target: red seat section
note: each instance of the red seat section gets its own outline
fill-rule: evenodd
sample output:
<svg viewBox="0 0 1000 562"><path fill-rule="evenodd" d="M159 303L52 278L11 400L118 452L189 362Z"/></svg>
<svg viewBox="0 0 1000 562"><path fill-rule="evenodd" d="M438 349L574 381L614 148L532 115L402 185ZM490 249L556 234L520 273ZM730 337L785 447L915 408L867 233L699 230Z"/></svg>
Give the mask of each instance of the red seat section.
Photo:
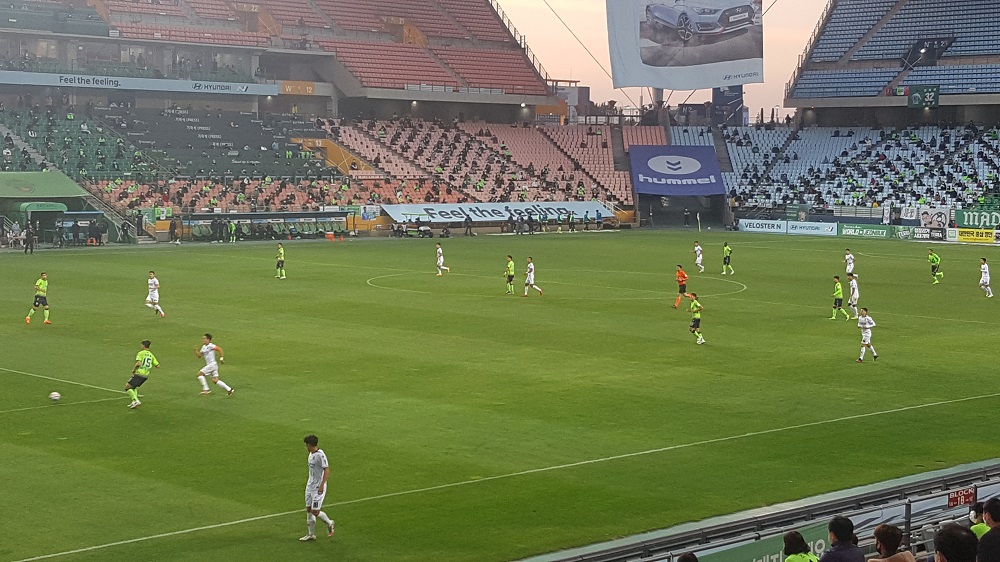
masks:
<svg viewBox="0 0 1000 562"><path fill-rule="evenodd" d="M479 39L493 41L508 42L513 40L506 26L500 19L498 15L487 2L462 0L438 0L439 4L445 8L452 17Z"/></svg>
<svg viewBox="0 0 1000 562"><path fill-rule="evenodd" d="M490 50L446 47L436 47L432 50L439 57L473 88L493 88L502 89L508 94L547 95L547 87L536 70L527 59L523 51L494 49Z"/></svg>
<svg viewBox="0 0 1000 562"><path fill-rule="evenodd" d="M459 87L458 81L422 48L412 45L388 43L364 43L344 41L321 40L317 42L325 49L335 53L337 59L367 87L402 89L409 85L433 85L451 87Z"/></svg>
<svg viewBox="0 0 1000 562"><path fill-rule="evenodd" d="M181 18L186 18L186 12L173 1L156 2L148 1L105 0L105 4L108 8L112 15L145 14L164 16L173 16Z"/></svg>
<svg viewBox="0 0 1000 562"><path fill-rule="evenodd" d="M185 0L185 2L195 13L198 17L206 19L223 20L236 20L236 15L225 1L221 0Z"/></svg>

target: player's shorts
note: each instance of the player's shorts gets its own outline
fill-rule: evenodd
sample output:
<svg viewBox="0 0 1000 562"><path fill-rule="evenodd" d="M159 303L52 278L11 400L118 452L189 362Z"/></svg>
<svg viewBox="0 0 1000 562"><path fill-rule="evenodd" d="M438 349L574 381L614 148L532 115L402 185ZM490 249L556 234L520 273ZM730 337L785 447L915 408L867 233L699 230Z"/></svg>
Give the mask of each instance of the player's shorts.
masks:
<svg viewBox="0 0 1000 562"><path fill-rule="evenodd" d="M990 285L990 277L988 276L983 276L980 281L980 285L982 286L986 286ZM44 296L43 299L44 301Z"/></svg>
<svg viewBox="0 0 1000 562"><path fill-rule="evenodd" d="M837 308L841 308L843 304L843 299L841 298L836 298L838 299L834 299L833 307Z"/></svg>
<svg viewBox="0 0 1000 562"><path fill-rule="evenodd" d="M703 259L704 258L700 255L696 257L696 262L694 262L698 265L702 264Z"/></svg>
<svg viewBox="0 0 1000 562"><path fill-rule="evenodd" d="M508 284L509 283L513 283L514 281L514 276L512 275L508 275L506 276Z"/></svg>
<svg viewBox="0 0 1000 562"><path fill-rule="evenodd" d="M318 493L317 488L307 488L305 492L305 504L307 509L318 510L322 508L326 493L328 489L328 485L322 494Z"/></svg>
<svg viewBox="0 0 1000 562"><path fill-rule="evenodd" d="M148 377L142 375L133 374L129 380L128 385L133 388L139 388L142 384L148 380Z"/></svg>
<svg viewBox="0 0 1000 562"><path fill-rule="evenodd" d="M48 306L47 297L38 295L35 295L34 300L33 307L40 307L40 306L44 307Z"/></svg>
<svg viewBox="0 0 1000 562"><path fill-rule="evenodd" d="M846 273L849 274L853 273L854 269L854 265L853 264L846 266Z"/></svg>
<svg viewBox="0 0 1000 562"><path fill-rule="evenodd" d="M438 258L437 261L437 265L438 267L442 267L444 264L444 259L442 258Z"/></svg>
<svg viewBox="0 0 1000 562"><path fill-rule="evenodd" d="M700 325L701 319L699 318L695 318L691 320L690 324L690 328L693 329L700 329Z"/></svg>
<svg viewBox="0 0 1000 562"><path fill-rule="evenodd" d="M939 265L932 265L930 266L932 274L936 274L937 273L939 269Z"/></svg>
<svg viewBox="0 0 1000 562"><path fill-rule="evenodd" d="M534 285L535 281L533 275L530 275L526 277L525 284L527 286Z"/></svg>
<svg viewBox="0 0 1000 562"><path fill-rule="evenodd" d="M857 306L858 299L856 298L851 298L849 299L848 300L848 305L851 306Z"/></svg>
<svg viewBox="0 0 1000 562"><path fill-rule="evenodd" d="M207 365L201 369L200 369L199 373L203 375L215 378L218 377L218 367L217 363L213 363Z"/></svg>
<svg viewBox="0 0 1000 562"><path fill-rule="evenodd" d="M158 291L150 291L148 294L146 301L154 303L158 303Z"/></svg>
<svg viewBox="0 0 1000 562"><path fill-rule="evenodd" d="M862 332L861 343L864 345L869 345L871 342L871 338L872 334L870 330L863 330Z"/></svg>
<svg viewBox="0 0 1000 562"><path fill-rule="evenodd" d="M724 260L723 261L724 265L730 265L731 256L724 256Z"/></svg>
<svg viewBox="0 0 1000 562"><path fill-rule="evenodd" d="M686 284L680 284L678 287L678 293L680 294L684 294L687 292L686 289Z"/></svg>
<svg viewBox="0 0 1000 562"><path fill-rule="evenodd" d="M276 264L276 269L283 269L284 267L284 260L278 260Z"/></svg>

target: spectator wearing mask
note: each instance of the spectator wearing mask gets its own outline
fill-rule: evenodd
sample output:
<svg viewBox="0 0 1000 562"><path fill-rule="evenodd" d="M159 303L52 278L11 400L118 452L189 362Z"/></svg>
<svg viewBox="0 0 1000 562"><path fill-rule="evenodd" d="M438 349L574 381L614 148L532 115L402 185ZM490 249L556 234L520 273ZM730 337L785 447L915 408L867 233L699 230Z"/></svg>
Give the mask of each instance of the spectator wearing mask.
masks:
<svg viewBox="0 0 1000 562"><path fill-rule="evenodd" d="M902 531L896 526L885 524L879 524L874 531L874 536L876 540L875 548L879 555L879 558L868 562L916 562L914 555L908 550L899 551L903 537Z"/></svg>
<svg viewBox="0 0 1000 562"><path fill-rule="evenodd" d="M946 524L934 535L934 562L977 562L977 541L974 533L956 524ZM978 562L984 562L981 554Z"/></svg>
<svg viewBox="0 0 1000 562"><path fill-rule="evenodd" d="M1000 562L1000 498L994 497L986 501L983 505L983 517L985 524L991 529L980 537L978 547L978 562ZM937 537L935 537L935 546L937 546ZM952 560L949 557L949 562L957 562Z"/></svg>

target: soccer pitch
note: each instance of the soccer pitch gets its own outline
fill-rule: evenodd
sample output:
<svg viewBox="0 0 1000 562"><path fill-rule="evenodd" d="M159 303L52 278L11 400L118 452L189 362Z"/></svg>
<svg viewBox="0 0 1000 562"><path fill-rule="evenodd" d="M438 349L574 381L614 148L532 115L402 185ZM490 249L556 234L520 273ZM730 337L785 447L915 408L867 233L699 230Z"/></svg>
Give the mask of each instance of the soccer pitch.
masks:
<svg viewBox="0 0 1000 562"><path fill-rule="evenodd" d="M993 248L937 244L945 278L933 286L924 245L904 242L715 233L637 232L414 240L286 242L288 280L274 279L275 243L51 251L0 254L0 382L1 560L51 559L71 561L184 560L502 561L995 456L1000 450L987 424L1000 402L995 382L998 299L987 299L978 288L980 256L1000 258ZM325 510L337 523L336 537L303 544L306 453L302 438L316 433L332 464ZM872 341L881 359L857 364L860 336L856 321L830 320L834 275L844 276L844 247L856 254L861 300L877 323ZM237 392L200 396L196 373L205 364L193 354L205 331L226 351L221 375ZM686 304L674 311L674 264L683 264L702 303L705 346L694 345ZM144 338L162 365L141 389L143 405L133 412L122 390ZM52 325L23 322L40 271L48 272ZM155 317L144 305L148 270L156 270L166 318ZM521 297L526 256L533 256L543 296ZM517 296L504 295L505 255L515 256ZM733 245L735 276L720 276L723 241ZM706 273L698 274L690 252L695 238L706 248ZM434 243L439 240L452 272L436 278ZM60 404L48 402L50 390L62 393Z"/></svg>

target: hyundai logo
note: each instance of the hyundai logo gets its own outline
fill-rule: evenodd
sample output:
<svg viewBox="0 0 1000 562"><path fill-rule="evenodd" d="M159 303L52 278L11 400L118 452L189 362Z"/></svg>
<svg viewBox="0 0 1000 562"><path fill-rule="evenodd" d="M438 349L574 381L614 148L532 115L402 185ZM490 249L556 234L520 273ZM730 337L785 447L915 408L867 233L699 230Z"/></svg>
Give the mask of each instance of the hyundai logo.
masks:
<svg viewBox="0 0 1000 562"><path fill-rule="evenodd" d="M670 156L662 155L651 158L647 163L648 167L652 170L663 174L672 175L689 175L698 172L702 167L701 163L696 159L682 156Z"/></svg>

